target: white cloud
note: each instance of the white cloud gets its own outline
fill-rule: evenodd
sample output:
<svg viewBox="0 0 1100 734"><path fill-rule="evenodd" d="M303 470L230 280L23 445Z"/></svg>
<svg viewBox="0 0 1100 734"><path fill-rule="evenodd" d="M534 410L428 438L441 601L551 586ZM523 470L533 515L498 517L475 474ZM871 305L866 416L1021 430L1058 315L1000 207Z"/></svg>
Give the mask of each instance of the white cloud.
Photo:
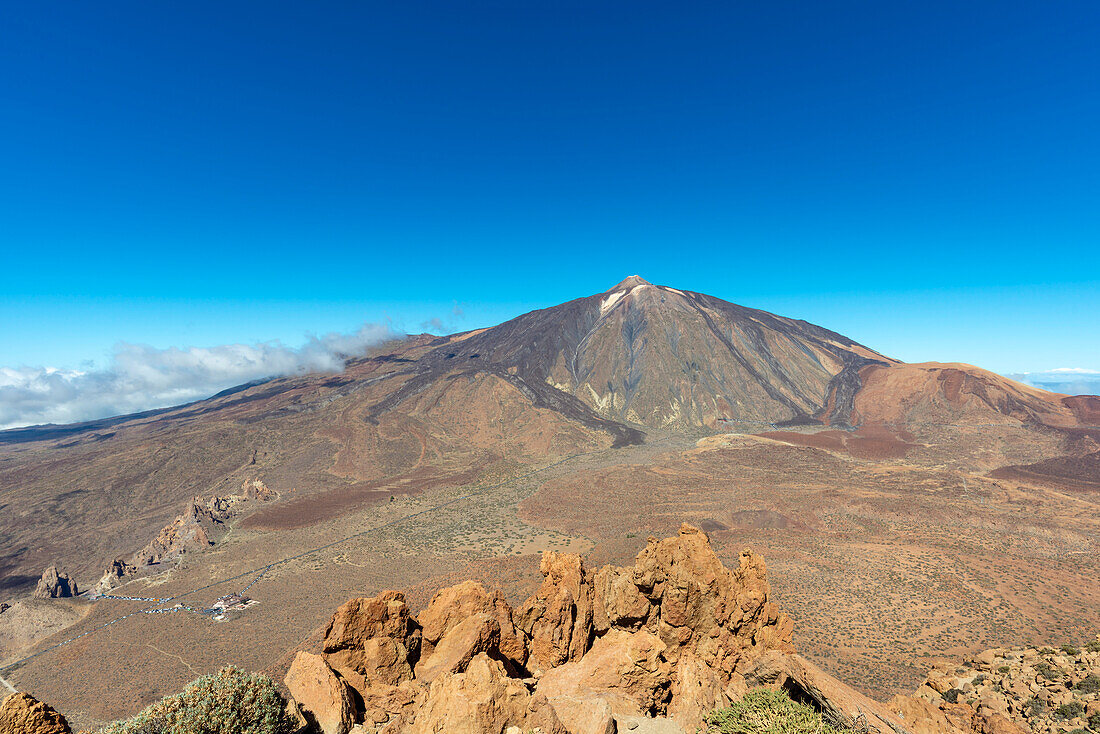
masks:
<svg viewBox="0 0 1100 734"><path fill-rule="evenodd" d="M1009 374L1008 377L1030 385L1055 392L1073 395L1087 394L1092 395L1100 394L1100 371L1096 370L1076 367L1064 367L1043 371Z"/></svg>
<svg viewBox="0 0 1100 734"><path fill-rule="evenodd" d="M249 344L159 349L145 345L123 343L117 344L107 369L63 370L50 367L0 367L0 429L47 423L70 423L185 403L255 379L312 372L341 372L346 358L362 354L370 346L397 335L386 325L366 324L354 333L333 333L311 338L300 348L287 347L277 341Z"/></svg>

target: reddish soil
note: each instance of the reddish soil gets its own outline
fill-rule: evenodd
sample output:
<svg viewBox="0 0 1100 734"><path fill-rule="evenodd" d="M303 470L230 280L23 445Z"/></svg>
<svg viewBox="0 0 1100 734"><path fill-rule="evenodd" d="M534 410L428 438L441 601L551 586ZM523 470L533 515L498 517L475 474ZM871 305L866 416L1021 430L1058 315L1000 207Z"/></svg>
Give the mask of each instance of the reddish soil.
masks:
<svg viewBox="0 0 1100 734"><path fill-rule="evenodd" d="M815 433L803 433L788 431L776 431L759 434L765 437L788 443L844 453L860 459L880 459L903 458L913 446L911 434L879 424L864 425L852 432L834 430L822 431Z"/></svg>
<svg viewBox="0 0 1100 734"><path fill-rule="evenodd" d="M254 513L240 523L240 527L244 529L269 531L301 528L339 517L353 511L388 501L393 497L417 495L426 490L445 485L460 486L474 481L488 466L489 461L484 461L467 471L449 474L442 473L438 468L427 467L390 479L364 482L295 499Z"/></svg>
<svg viewBox="0 0 1100 734"><path fill-rule="evenodd" d="M1083 456L1061 456L1028 465L1003 467L990 473L991 477L1029 481L1034 481L1072 488L1100 490L1100 450Z"/></svg>

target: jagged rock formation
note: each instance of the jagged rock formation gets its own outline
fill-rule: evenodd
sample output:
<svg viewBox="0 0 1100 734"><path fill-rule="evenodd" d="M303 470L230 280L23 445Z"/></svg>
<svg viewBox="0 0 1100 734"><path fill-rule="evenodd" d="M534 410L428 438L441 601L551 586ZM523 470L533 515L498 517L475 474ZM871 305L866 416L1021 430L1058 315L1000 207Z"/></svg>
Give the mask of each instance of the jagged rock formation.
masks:
<svg viewBox="0 0 1100 734"><path fill-rule="evenodd" d="M33 594L33 598L41 599L74 597L79 594L77 583L66 574L59 572L56 566L50 566L43 573Z"/></svg>
<svg viewBox="0 0 1100 734"><path fill-rule="evenodd" d="M175 561L189 553L202 552L211 546L225 524L231 519L244 511L246 502L267 502L277 498L277 494L268 488L262 480L252 479L243 482L239 491L235 494L223 496L213 496L205 500L196 497L188 502L184 511L160 531L157 537L128 559L116 559L105 569L101 578L93 589L93 595L104 595L124 583L126 578L147 567Z"/></svg>
<svg viewBox="0 0 1100 734"><path fill-rule="evenodd" d="M1040 734L1057 734L1090 728L1093 732L1100 729L1100 640L1100 636L1082 649L1067 644L1060 649L1046 648L990 649L981 653L966 665L943 665L932 670L914 696L896 696L890 703L891 707L914 725L916 734L934 731L946 734L965 734L972 731L984 734L1013 734L1030 731Z"/></svg>
<svg viewBox="0 0 1100 734"><path fill-rule="evenodd" d="M123 560L116 560L105 570L103 575L92 591L93 596L100 596L108 593L113 589L122 584L125 576L133 574L136 570L135 566Z"/></svg>
<svg viewBox="0 0 1100 734"><path fill-rule="evenodd" d="M9 696L0 703L0 734L71 734L71 728L63 716L47 705L24 693L17 693Z"/></svg>
<svg viewBox="0 0 1100 734"><path fill-rule="evenodd" d="M592 573L579 556L548 552L542 558L543 585L519 608L512 610L500 594L471 581L438 592L418 618L412 616L402 593L390 590L376 597L353 599L341 606L324 632L321 656L298 655L286 680L300 708L329 734L345 734L352 729L341 694L332 692L333 678L345 686L354 707L355 732L496 732L539 729L544 733L605 734L616 731L616 721L656 715L685 731L694 731L708 711L740 696L752 685L771 685L799 691L840 722L866 721L869 731L904 732L899 718L795 655L790 640L793 624L772 602L763 559L746 549L734 570L725 569L702 531L685 523L677 537L650 541L630 568L607 566Z"/></svg>

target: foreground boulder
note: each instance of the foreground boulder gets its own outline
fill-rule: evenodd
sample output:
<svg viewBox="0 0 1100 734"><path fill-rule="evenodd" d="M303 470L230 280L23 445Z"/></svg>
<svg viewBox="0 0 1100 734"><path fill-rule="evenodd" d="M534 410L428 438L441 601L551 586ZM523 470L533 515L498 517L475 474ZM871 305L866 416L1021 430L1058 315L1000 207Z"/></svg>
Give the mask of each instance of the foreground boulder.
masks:
<svg viewBox="0 0 1100 734"><path fill-rule="evenodd" d="M354 724L356 712L346 685L320 655L298 652L285 679L285 683L291 695L300 708L306 720L313 724L324 734L346 734Z"/></svg>
<svg viewBox="0 0 1100 734"><path fill-rule="evenodd" d="M544 696L537 694L532 695L521 681L507 677L503 664L481 653L471 661L465 672L442 677L433 682L426 701L417 713L415 722L406 730L414 734L435 734L442 731L451 734L483 734L489 732L501 734L513 726L525 732L538 729L544 734L570 734Z"/></svg>
<svg viewBox="0 0 1100 734"><path fill-rule="evenodd" d="M56 566L50 566L43 573L33 594L33 598L41 599L75 597L79 593L76 582L66 574L60 572Z"/></svg>
<svg viewBox="0 0 1100 734"><path fill-rule="evenodd" d="M0 703L0 734L71 734L71 729L63 716L47 705L24 693L18 693L9 696Z"/></svg>
<svg viewBox="0 0 1100 734"><path fill-rule="evenodd" d="M663 655L667 648L660 639L645 631L630 633L620 630L612 630L596 641L587 654L575 661L556 667L544 674L539 681L537 690L551 699L571 698L575 699L596 698L605 700L616 715L642 715L664 714L670 693L671 681L671 666Z"/></svg>
<svg viewBox="0 0 1100 734"><path fill-rule="evenodd" d="M444 589L435 594L427 608L418 615L418 621L422 628L422 659L429 657L446 633L473 614L485 614L495 619L500 631L497 649L503 661L514 672L522 671L527 663L528 654L526 636L516 628L512 610L499 590L487 591L482 584L469 580L455 586Z"/></svg>
<svg viewBox="0 0 1100 734"><path fill-rule="evenodd" d="M533 665L543 670L580 658L588 649L592 639L594 606L592 579L579 555L549 551L543 554L540 570L545 578L539 589L516 613L518 625L530 641L530 653Z"/></svg>
<svg viewBox="0 0 1100 734"><path fill-rule="evenodd" d="M381 685L394 686L413 677L413 665L418 657L421 637L419 627L412 618L403 594L396 591L390 591L373 598L359 598L348 601L337 610L325 633L323 648L328 664L336 671L363 697L367 697L374 686Z"/></svg>

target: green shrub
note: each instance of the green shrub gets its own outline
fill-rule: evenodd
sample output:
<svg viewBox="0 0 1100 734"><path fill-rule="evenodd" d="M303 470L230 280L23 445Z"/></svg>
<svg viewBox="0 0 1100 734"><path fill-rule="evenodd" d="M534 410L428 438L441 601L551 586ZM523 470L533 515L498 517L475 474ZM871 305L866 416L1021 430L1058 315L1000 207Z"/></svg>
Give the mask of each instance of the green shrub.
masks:
<svg viewBox="0 0 1100 734"><path fill-rule="evenodd" d="M285 703L271 680L263 676L246 673L234 667L226 667L214 675L201 677L190 684L180 693L153 704L132 719L112 724L100 730L99 734L287 734L291 729L285 715Z"/></svg>
<svg viewBox="0 0 1100 734"><path fill-rule="evenodd" d="M1088 642L1085 646L1086 650L1090 652L1100 652L1100 639L1096 639Z"/></svg>
<svg viewBox="0 0 1100 734"><path fill-rule="evenodd" d="M1088 694L1100 692L1100 677L1096 674L1091 674L1076 684L1076 688L1083 693Z"/></svg>
<svg viewBox="0 0 1100 734"><path fill-rule="evenodd" d="M1026 703L1026 713L1029 718L1033 718L1040 717L1045 712L1046 704L1043 700L1037 697L1033 697Z"/></svg>
<svg viewBox="0 0 1100 734"><path fill-rule="evenodd" d="M749 692L744 697L727 708L718 709L705 716L708 734L839 734L839 730L825 723L820 715L808 706L793 701L784 692L762 689Z"/></svg>
<svg viewBox="0 0 1100 734"><path fill-rule="evenodd" d="M1000 666L997 671L1001 674L1005 674L1009 672L1010 672L1010 670L1009 666Z"/></svg>
<svg viewBox="0 0 1100 734"><path fill-rule="evenodd" d="M1037 673L1041 676L1049 680L1056 680L1064 676L1061 670L1055 668L1045 661L1041 661L1034 666Z"/></svg>
<svg viewBox="0 0 1100 734"><path fill-rule="evenodd" d="M942 694L943 698L949 703L953 704L958 702L959 696L963 694L963 690L956 688L952 688Z"/></svg>
<svg viewBox="0 0 1100 734"><path fill-rule="evenodd" d="M1063 644L1060 649L1064 653L1069 656L1076 656L1081 652L1078 648L1072 645L1068 644Z"/></svg>
<svg viewBox="0 0 1100 734"><path fill-rule="evenodd" d="M1056 708L1054 712L1055 717L1061 719L1071 719L1081 715L1084 711L1084 707L1082 703L1078 701L1071 701Z"/></svg>
<svg viewBox="0 0 1100 734"><path fill-rule="evenodd" d="M1093 713L1087 720L1089 727L1096 731L1100 731L1100 713Z"/></svg>

